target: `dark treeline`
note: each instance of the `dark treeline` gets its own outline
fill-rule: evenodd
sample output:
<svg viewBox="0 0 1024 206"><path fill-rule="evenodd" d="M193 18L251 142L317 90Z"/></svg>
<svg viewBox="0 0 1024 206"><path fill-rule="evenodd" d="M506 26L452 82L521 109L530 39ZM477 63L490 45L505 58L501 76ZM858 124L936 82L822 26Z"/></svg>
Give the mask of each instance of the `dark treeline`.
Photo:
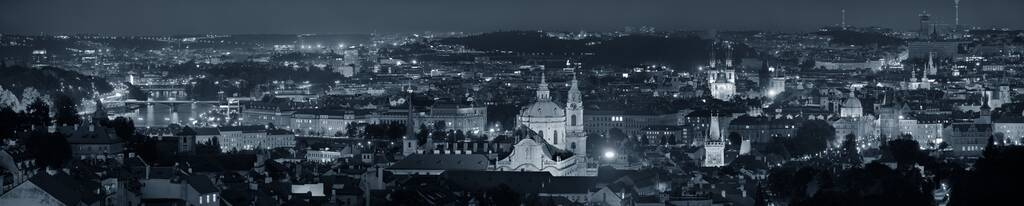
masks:
<svg viewBox="0 0 1024 206"><path fill-rule="evenodd" d="M651 63L658 63L675 65L681 68L689 68L706 63L709 56L708 52L711 47L711 41L693 36L672 36L632 35L605 39L591 38L578 40L562 39L549 36L545 33L533 31L509 31L488 33L477 35L439 40L443 43L464 45L473 49L485 51L511 51L524 54L534 53L543 55L564 56L582 56L585 64L632 65ZM734 54L733 58L742 58Z"/></svg>
<svg viewBox="0 0 1024 206"><path fill-rule="evenodd" d="M1014 195L1020 192L1017 185L1024 184L1024 176L1020 175L1024 168L1020 163L1024 161L1024 147L1018 146L996 145L991 139L982 157L973 164L973 168L969 169L960 162L945 160L929 155L929 151L922 151L917 142L909 139L899 139L890 141L882 147L882 156L881 160L862 165L858 164L859 157L846 157L854 152L839 152L841 158L812 160L801 166L788 165L770 170L767 189L773 193L773 199L793 205L932 205L936 203L934 191L948 191L950 196L941 198L949 198L949 205L1002 205L1016 200ZM844 143L844 150L855 150L851 143Z"/></svg>
<svg viewBox="0 0 1024 206"><path fill-rule="evenodd" d="M90 96L96 92L103 93L111 92L113 88L105 79L98 77L88 76L75 72L53 67L32 68L23 66L7 66L0 69L0 87L13 92L20 92L26 88L34 88L42 94L52 96L59 92L72 98L77 99Z"/></svg>

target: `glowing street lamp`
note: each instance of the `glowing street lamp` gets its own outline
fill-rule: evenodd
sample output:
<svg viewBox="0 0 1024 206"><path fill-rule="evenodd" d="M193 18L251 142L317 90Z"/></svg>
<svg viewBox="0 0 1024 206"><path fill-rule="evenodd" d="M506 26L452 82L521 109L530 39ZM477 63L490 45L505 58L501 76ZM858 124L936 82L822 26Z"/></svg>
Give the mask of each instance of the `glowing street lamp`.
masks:
<svg viewBox="0 0 1024 206"><path fill-rule="evenodd" d="M607 159L614 159L616 157L616 153L613 151L608 151L604 152L603 156Z"/></svg>

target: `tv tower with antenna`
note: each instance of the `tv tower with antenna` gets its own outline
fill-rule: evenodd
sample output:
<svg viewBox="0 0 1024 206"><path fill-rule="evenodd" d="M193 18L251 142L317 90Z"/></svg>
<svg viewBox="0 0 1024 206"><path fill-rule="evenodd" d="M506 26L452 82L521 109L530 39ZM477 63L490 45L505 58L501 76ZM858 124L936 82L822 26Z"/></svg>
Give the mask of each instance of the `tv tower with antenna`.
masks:
<svg viewBox="0 0 1024 206"><path fill-rule="evenodd" d="M958 27L960 26L959 11L959 6L960 0L954 0L955 18L955 26Z"/></svg>
<svg viewBox="0 0 1024 206"><path fill-rule="evenodd" d="M847 27L846 20L846 11L847 10L843 9L841 11L841 27L844 31Z"/></svg>

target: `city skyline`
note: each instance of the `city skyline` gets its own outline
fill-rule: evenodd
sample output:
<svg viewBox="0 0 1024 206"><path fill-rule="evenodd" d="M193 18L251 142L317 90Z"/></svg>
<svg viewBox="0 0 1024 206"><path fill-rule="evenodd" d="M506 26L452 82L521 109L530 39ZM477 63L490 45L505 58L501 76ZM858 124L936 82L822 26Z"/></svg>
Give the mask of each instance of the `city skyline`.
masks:
<svg viewBox="0 0 1024 206"><path fill-rule="evenodd" d="M305 205L366 206L472 205L477 206L769 206L1001 205L1017 201L1024 185L1024 47L1024 1L992 0L719 0L567 0L469 1L184 0L0 1L0 171L0 205L239 206Z"/></svg>

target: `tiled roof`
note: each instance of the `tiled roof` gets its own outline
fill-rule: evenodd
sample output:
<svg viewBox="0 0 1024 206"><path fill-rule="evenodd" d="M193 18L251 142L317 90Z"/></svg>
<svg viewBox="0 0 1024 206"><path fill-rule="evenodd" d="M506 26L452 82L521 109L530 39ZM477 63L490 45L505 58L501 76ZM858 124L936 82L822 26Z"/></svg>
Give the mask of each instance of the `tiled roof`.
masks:
<svg viewBox="0 0 1024 206"><path fill-rule="evenodd" d="M79 205L82 201L82 197L80 193L77 189L77 185L72 177L60 172L53 175L43 172L41 172L28 180L44 191L66 205Z"/></svg>
<svg viewBox="0 0 1024 206"><path fill-rule="evenodd" d="M201 194L206 194L219 192L219 188L216 187L210 179L204 176L198 175L189 175L187 179L188 184Z"/></svg>
<svg viewBox="0 0 1024 206"><path fill-rule="evenodd" d="M476 170L481 171L486 169L490 163L486 156L481 154L414 154L407 157L401 161L388 168L391 169L414 169L437 170Z"/></svg>

